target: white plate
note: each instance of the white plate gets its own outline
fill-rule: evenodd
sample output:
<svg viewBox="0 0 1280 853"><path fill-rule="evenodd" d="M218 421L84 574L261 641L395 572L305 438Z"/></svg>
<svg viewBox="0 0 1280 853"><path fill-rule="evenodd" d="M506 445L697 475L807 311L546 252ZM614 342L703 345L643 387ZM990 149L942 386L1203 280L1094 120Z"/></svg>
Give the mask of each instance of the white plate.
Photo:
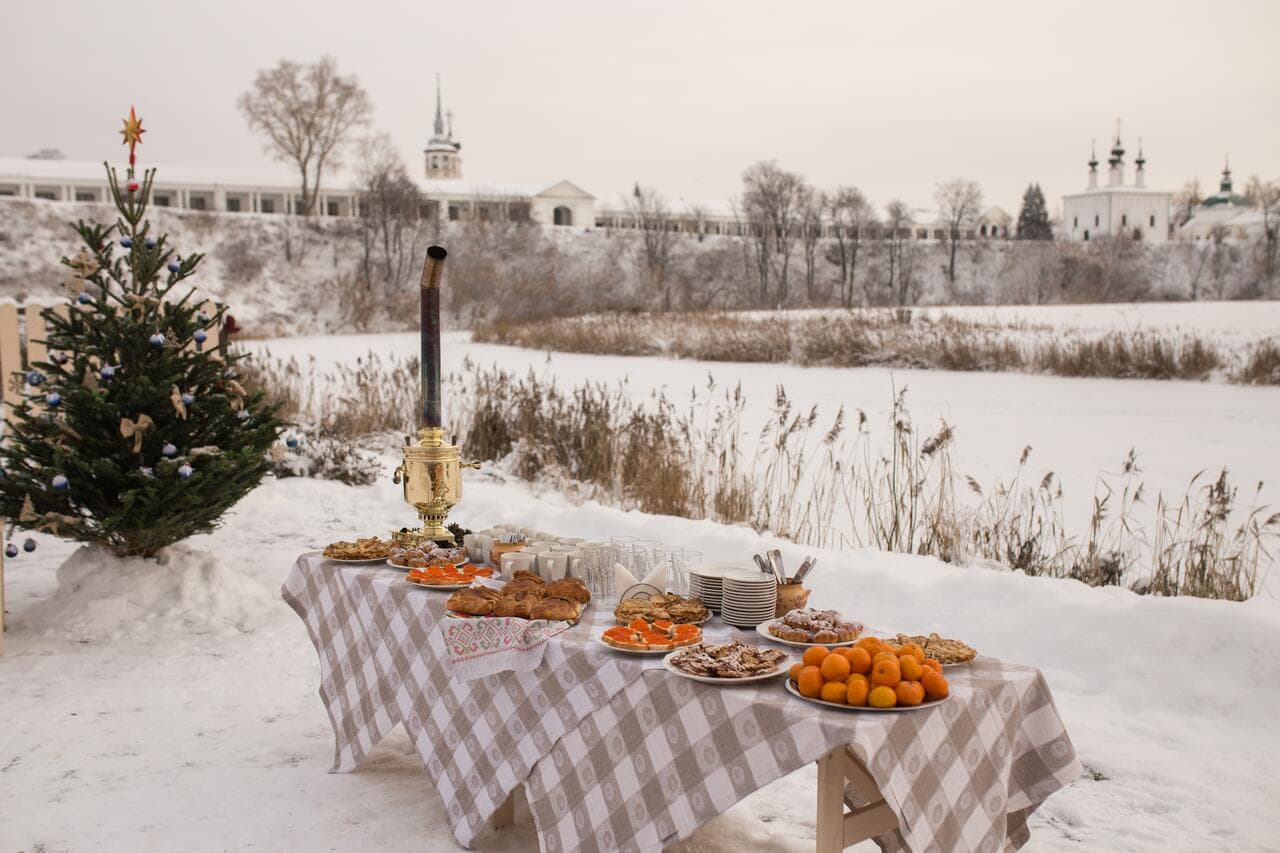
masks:
<svg viewBox="0 0 1280 853"><path fill-rule="evenodd" d="M359 559L343 559L323 557L327 561L346 564L368 564L383 563L389 560L385 557L381 558Z"/></svg>
<svg viewBox="0 0 1280 853"><path fill-rule="evenodd" d="M804 701L838 710L861 712L875 712L879 713L908 712L936 707L949 699L951 694L939 700L928 700L913 706L898 705L888 708L880 708L868 706L854 706L842 703L836 703L804 696L798 692L798 688L788 678L785 685L788 692L795 697Z"/></svg>
<svg viewBox="0 0 1280 853"><path fill-rule="evenodd" d="M721 579L726 573L739 571L751 572L750 568L741 564L712 564L700 566L697 570L690 570L689 574L704 578L711 579L714 583L719 583Z"/></svg>
<svg viewBox="0 0 1280 853"><path fill-rule="evenodd" d="M788 659L781 660L777 671L765 674L736 679L702 676L684 672L673 665L671 659L674 655L684 651L690 647L685 647L668 653L663 659L664 667L674 674L702 683L726 686L769 680L788 673L790 665L795 662Z"/></svg>
<svg viewBox="0 0 1280 853"><path fill-rule="evenodd" d="M756 632L763 637L775 643L801 648L808 648L820 645L829 648L834 648L854 645L865 634L861 634L853 640L833 643L813 643L787 640L775 636L768 631L769 626L781 620L775 619L770 619L756 626Z"/></svg>
<svg viewBox="0 0 1280 853"><path fill-rule="evenodd" d="M604 641L601 636L593 637L597 643L612 651L625 654L645 656L648 655L665 655L671 653L673 650L665 649L647 649L643 650L625 649L611 645Z"/></svg>

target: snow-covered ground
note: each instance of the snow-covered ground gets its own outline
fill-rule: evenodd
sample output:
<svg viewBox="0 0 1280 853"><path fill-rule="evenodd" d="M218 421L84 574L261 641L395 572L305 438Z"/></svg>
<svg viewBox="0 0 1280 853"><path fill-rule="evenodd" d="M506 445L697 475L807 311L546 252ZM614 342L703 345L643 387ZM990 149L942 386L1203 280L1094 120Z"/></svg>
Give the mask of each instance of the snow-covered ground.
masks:
<svg viewBox="0 0 1280 853"><path fill-rule="evenodd" d="M319 666L301 622L276 595L297 553L339 537L371 533L409 520L397 488L387 479L369 488L294 479L264 483L235 510L224 529L185 545L164 572L178 577L161 583L130 572L130 595L158 594L149 621L131 618L128 603L100 583L90 590L104 605L78 628L55 628L43 599L55 592L55 569L75 547L43 536L39 550L8 563L10 630L0 669L0 850L222 851L233 850L454 850L438 801L402 731L389 738L360 771L345 776L325 773L333 750L327 718L317 695ZM825 555L813 576L815 602L845 610L870 624L963 637L985 652L1043 668L1088 774L1050 799L1033 821L1032 850L1262 850L1280 838L1280 778L1273 767L1280 741L1272 717L1280 696L1279 603L1270 598L1235 604L1198 600L1141 598L1125 591L947 565L928 559L863 551ZM771 542L746 530L583 505L478 474L470 477L458 519L473 526L508 518L581 536L641 535L701 548L708 560L742 560ZM745 799L678 848L685 851L812 850L814 770L804 769ZM526 812L516 826L481 838L479 851L535 850ZM778 541L789 563L800 557L799 549ZM64 589L56 599L64 605L85 594ZM75 568L64 573L68 582L89 580Z"/></svg>
<svg viewBox="0 0 1280 853"><path fill-rule="evenodd" d="M933 370L809 367L555 353L470 342L466 333L450 333L443 347L446 371L458 370L466 359L483 367L497 365L522 375L530 370L570 387L590 381L622 382L635 399L647 399L656 388L685 401L693 389L703 392L710 376L722 390L741 382L749 403L742 422L744 447L752 448L774 402L775 387L783 385L799 412L817 405L823 432L840 406L866 411L873 440L884 443L895 389L908 388L907 403L918 429L933 431L943 418L956 429L956 469L985 485L1014 475L1022 448L1031 445L1030 482L1037 482L1050 470L1058 477L1067 498L1066 521L1071 530L1079 530L1088 522L1097 475L1116 472L1131 447L1137 451L1148 507L1154 507L1157 492L1180 497L1197 471L1212 476L1226 466L1245 503L1259 480L1263 483L1262 502L1280 507L1280 448L1276 440L1280 411L1280 391L1274 388L1174 381L1084 379L1008 373L963 373ZM413 333L290 338L247 343L249 349L279 357L315 358L321 368L371 352L405 358L418 353L418 336ZM1139 520L1150 525L1152 512L1139 512Z"/></svg>

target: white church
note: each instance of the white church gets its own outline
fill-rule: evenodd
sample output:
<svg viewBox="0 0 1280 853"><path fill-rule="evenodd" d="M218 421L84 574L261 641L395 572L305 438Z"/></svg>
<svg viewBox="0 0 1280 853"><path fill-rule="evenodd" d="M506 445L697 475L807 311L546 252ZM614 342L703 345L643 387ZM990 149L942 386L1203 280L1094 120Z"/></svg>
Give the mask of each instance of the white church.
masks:
<svg viewBox="0 0 1280 853"><path fill-rule="evenodd" d="M1084 241L1106 237L1122 236L1151 243L1163 243L1169 238L1169 213L1173 193L1147 188L1146 183L1146 163L1140 139L1132 185L1125 184L1124 149L1117 120L1116 136L1108 161L1109 168L1106 186L1099 186L1096 151L1090 154L1087 188L1082 192L1063 196L1061 233L1071 240Z"/></svg>

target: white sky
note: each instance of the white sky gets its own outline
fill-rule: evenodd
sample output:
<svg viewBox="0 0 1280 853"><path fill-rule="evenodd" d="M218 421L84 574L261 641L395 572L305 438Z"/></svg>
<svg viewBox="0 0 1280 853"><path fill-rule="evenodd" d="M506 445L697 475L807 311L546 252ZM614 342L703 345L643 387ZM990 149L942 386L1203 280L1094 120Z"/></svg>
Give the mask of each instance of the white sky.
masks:
<svg viewBox="0 0 1280 853"><path fill-rule="evenodd" d="M1213 188L1227 151L1240 184L1251 173L1280 178L1280 96L1275 51L1280 29L1280 2L1035 2L995 0L960 2L599 2L276 2L76 2L5 0L0 16L0 155L21 155L48 145L80 160L117 156L120 119L134 103L148 130L141 155L151 163L275 169L234 106L256 71L286 57L305 61L331 53L343 72L356 74L375 102L375 127L389 132L416 173L431 126L434 72L443 73L446 107L453 109L467 177L496 180L572 180L598 195L625 192L636 179L671 196L719 201L737 193L743 167L770 157L822 186L854 183L880 205L895 197L926 207L938 182L958 175L980 181L988 200L1014 213L1026 183L1039 180L1056 210L1060 194L1084 187L1090 137L1097 137L1103 161L1115 117L1121 116L1131 164L1138 136L1144 137L1150 186L1174 190L1194 175Z"/></svg>

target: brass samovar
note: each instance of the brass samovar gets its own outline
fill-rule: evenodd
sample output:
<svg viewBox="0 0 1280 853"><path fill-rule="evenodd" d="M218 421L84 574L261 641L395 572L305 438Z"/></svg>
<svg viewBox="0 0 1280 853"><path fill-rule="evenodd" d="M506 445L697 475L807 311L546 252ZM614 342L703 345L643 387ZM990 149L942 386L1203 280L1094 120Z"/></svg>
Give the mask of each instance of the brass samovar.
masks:
<svg viewBox="0 0 1280 853"><path fill-rule="evenodd" d="M446 432L442 426L440 332L440 289L446 250L439 246L430 246L427 251L420 283L421 350L421 377L422 407L417 444L406 438L403 462L394 470L393 481L403 485L404 500L416 509L422 522L420 530L402 530L391 535L400 544L420 544L428 540L454 544L454 537L445 527L447 515L462 496L460 469L479 468L479 462L462 462L458 445L446 442Z"/></svg>

